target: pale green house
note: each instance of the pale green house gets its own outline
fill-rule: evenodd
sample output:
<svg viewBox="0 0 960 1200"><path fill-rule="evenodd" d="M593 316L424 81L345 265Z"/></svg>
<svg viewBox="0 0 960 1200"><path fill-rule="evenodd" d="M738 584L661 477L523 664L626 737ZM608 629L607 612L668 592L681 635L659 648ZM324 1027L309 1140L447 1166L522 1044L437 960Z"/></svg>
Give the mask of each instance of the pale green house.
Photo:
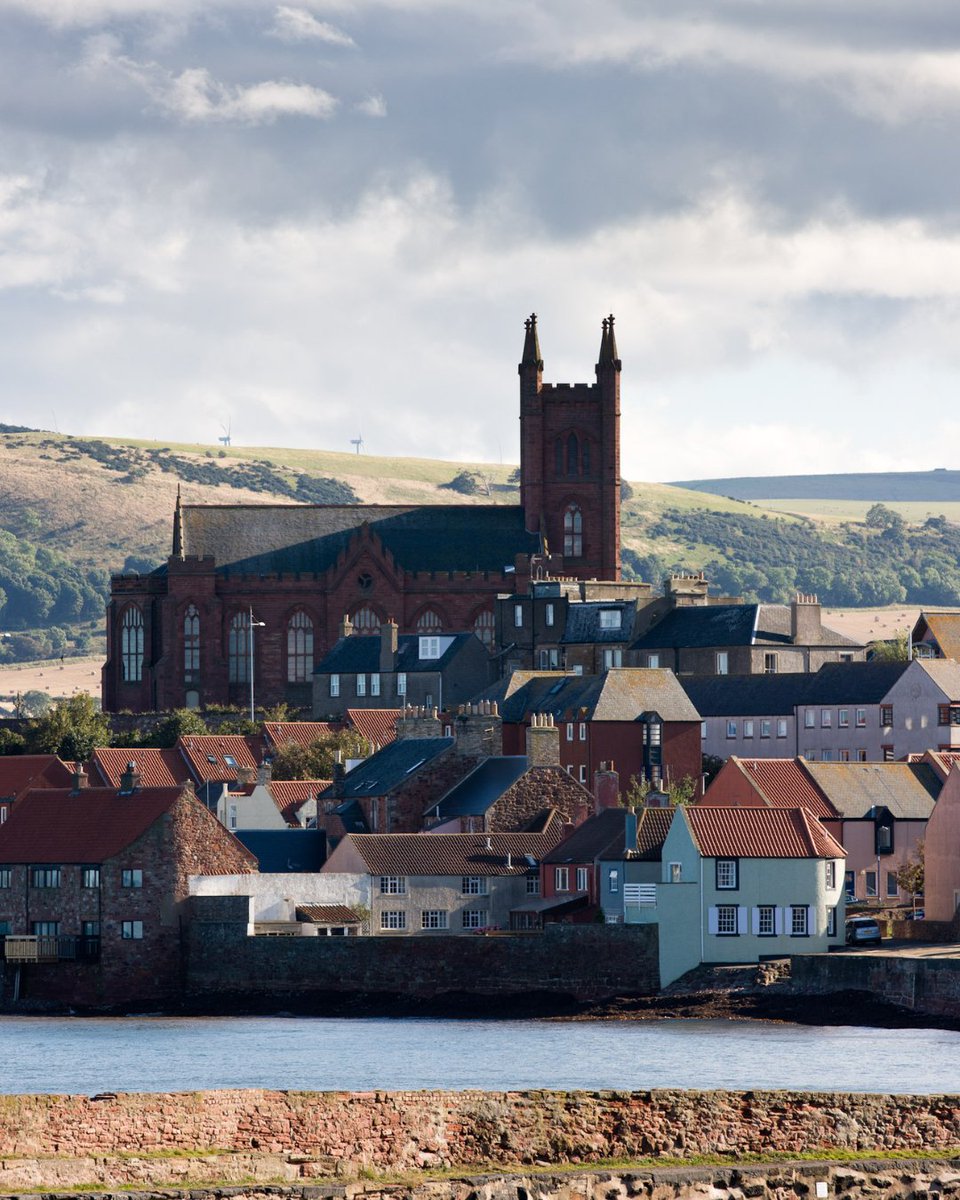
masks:
<svg viewBox="0 0 960 1200"><path fill-rule="evenodd" d="M738 807L691 806L676 810L662 847L659 883L625 885L624 920L628 923L658 923L659 931L661 987L702 963L753 963L762 958L825 952L844 941L844 850L806 809L750 809Z"/></svg>

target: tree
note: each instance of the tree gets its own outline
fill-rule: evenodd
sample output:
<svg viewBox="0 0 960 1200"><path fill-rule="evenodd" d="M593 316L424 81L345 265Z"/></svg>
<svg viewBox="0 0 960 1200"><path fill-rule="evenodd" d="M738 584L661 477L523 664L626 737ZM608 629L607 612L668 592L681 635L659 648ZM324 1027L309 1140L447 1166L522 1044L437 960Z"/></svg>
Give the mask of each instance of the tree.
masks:
<svg viewBox="0 0 960 1200"><path fill-rule="evenodd" d="M872 661L887 662L904 662L909 660L909 634L907 629L902 629L895 634L894 638L873 643L872 650Z"/></svg>
<svg viewBox="0 0 960 1200"><path fill-rule="evenodd" d="M49 712L52 702L51 696L45 691L30 689L18 698L15 705L18 716L33 717L39 717Z"/></svg>
<svg viewBox="0 0 960 1200"><path fill-rule="evenodd" d="M163 748L174 747L181 736L207 734L209 730L201 715L196 710L182 708L172 710L157 726L152 735L143 740L142 744Z"/></svg>
<svg viewBox="0 0 960 1200"><path fill-rule="evenodd" d="M881 503L876 503L869 508L865 517L865 524L870 528L881 530L889 530L902 531L904 527L904 519L896 512Z"/></svg>
<svg viewBox="0 0 960 1200"><path fill-rule="evenodd" d="M924 893L924 842L920 841L917 845L913 856L905 861L894 873L898 886L913 898Z"/></svg>
<svg viewBox="0 0 960 1200"><path fill-rule="evenodd" d="M688 805L696 793L697 781L692 776L686 775L679 780L669 784L664 789L672 806ZM649 793L654 790L654 786L648 779L631 776L628 789L622 799L625 807L635 809L644 807Z"/></svg>
<svg viewBox="0 0 960 1200"><path fill-rule="evenodd" d="M26 734L28 752L37 753L53 753L66 760L87 761L96 747L109 745L111 731L109 721L97 708L93 698L85 691L55 704L48 713L32 721Z"/></svg>
<svg viewBox="0 0 960 1200"><path fill-rule="evenodd" d="M326 737L315 740L308 746L291 742L279 748L272 759L272 777L279 780L300 779L332 779L336 752L339 751L343 760L366 757L370 752L370 745L354 730L343 730Z"/></svg>

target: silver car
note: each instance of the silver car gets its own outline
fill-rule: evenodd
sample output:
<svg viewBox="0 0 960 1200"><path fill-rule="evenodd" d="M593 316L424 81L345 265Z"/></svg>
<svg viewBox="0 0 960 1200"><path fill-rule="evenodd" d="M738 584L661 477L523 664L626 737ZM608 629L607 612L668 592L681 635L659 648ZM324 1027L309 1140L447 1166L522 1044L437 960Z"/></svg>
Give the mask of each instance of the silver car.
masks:
<svg viewBox="0 0 960 1200"><path fill-rule="evenodd" d="M849 918L845 922L845 940L847 944L880 944L882 936L879 924L874 918L858 916Z"/></svg>

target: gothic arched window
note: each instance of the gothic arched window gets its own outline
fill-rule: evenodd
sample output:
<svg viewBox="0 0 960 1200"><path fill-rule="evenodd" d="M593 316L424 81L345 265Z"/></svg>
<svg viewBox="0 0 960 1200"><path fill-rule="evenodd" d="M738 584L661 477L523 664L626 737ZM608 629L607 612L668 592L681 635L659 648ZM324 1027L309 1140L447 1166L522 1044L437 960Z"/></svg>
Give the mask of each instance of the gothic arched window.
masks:
<svg viewBox="0 0 960 1200"><path fill-rule="evenodd" d="M493 650L495 639L495 618L492 611L486 610L477 615L473 624L474 631L489 652Z"/></svg>
<svg viewBox="0 0 960 1200"><path fill-rule="evenodd" d="M184 613L183 628L184 656L184 677L187 682L192 682L200 672L200 621L198 609L194 604L190 604Z"/></svg>
<svg viewBox="0 0 960 1200"><path fill-rule="evenodd" d="M352 617L352 622L355 633L370 635L379 634L381 622L376 612L367 604L355 611Z"/></svg>
<svg viewBox="0 0 960 1200"><path fill-rule="evenodd" d="M230 621L228 637L228 679L230 683L249 683L250 675L249 641L250 635L249 614L246 610L234 614Z"/></svg>
<svg viewBox="0 0 960 1200"><path fill-rule="evenodd" d="M144 628L141 610L135 606L130 606L124 611L121 623L121 661L122 679L126 682L140 682L142 677L144 650Z"/></svg>
<svg viewBox="0 0 960 1200"><path fill-rule="evenodd" d="M579 442L576 434L571 432L567 440L567 475L575 475L579 473Z"/></svg>
<svg viewBox="0 0 960 1200"><path fill-rule="evenodd" d="M567 508L564 515L564 556L578 558L582 556L583 552L582 521L582 513L580 507L576 504L570 504Z"/></svg>
<svg viewBox="0 0 960 1200"><path fill-rule="evenodd" d="M289 683L305 683L310 681L313 669L313 622L304 611L299 610L291 617L287 627L287 678Z"/></svg>
<svg viewBox="0 0 960 1200"><path fill-rule="evenodd" d="M430 635L442 632L443 623L439 615L433 609L427 609L417 618L417 630L419 634Z"/></svg>

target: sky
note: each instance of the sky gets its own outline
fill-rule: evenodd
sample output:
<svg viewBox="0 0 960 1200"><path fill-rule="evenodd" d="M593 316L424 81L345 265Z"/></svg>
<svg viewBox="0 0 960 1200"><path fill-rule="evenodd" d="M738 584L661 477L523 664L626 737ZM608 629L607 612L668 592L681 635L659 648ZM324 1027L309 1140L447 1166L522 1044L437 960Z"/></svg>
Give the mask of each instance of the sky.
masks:
<svg viewBox="0 0 960 1200"><path fill-rule="evenodd" d="M960 468L960 5L950 0L291 0L0 0L0 420L84 435L142 437L211 444L228 429L235 444L346 450L362 434L366 453L516 462L519 454L517 372L526 315L537 311L547 382L591 381L605 314L614 312L622 370L623 475L636 480L860 470Z"/></svg>

